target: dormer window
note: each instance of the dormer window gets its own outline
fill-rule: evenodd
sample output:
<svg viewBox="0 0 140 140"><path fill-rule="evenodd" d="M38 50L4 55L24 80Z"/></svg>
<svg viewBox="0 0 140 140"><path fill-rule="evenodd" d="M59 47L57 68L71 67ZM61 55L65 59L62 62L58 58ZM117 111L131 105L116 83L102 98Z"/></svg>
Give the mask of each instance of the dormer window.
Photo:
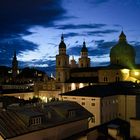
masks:
<svg viewBox="0 0 140 140"><path fill-rule="evenodd" d="M35 118L31 118L31 125L36 125L41 124L41 117L33 117Z"/></svg>
<svg viewBox="0 0 140 140"><path fill-rule="evenodd" d="M68 116L69 118L77 116L76 115L76 114L75 110L69 110L68 112Z"/></svg>

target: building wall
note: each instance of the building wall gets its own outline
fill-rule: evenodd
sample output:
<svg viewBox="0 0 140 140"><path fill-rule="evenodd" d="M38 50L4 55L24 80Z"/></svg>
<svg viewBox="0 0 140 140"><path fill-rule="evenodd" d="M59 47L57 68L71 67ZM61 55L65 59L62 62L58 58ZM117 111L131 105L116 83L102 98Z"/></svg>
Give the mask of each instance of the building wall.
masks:
<svg viewBox="0 0 140 140"><path fill-rule="evenodd" d="M114 119L118 117L118 96L107 96L109 97L104 97L101 101L101 117L102 123L104 123Z"/></svg>
<svg viewBox="0 0 140 140"><path fill-rule="evenodd" d="M128 120L132 117L136 117L136 96L134 95L126 95L128 96L123 95L119 95L118 98L118 110L119 116L120 118L125 120L128 121L130 121Z"/></svg>
<svg viewBox="0 0 140 140"><path fill-rule="evenodd" d="M38 96L45 102L46 102L50 99L52 98L56 98L59 99L59 95L57 95L61 93L61 91L39 91Z"/></svg>
<svg viewBox="0 0 140 140"><path fill-rule="evenodd" d="M48 91L44 91L46 90L42 91L38 91L37 93L35 92L25 92L21 93L23 92L17 93L16 93L3 94L3 96L13 96L20 99L28 100L33 98L34 96L37 97L41 98L41 99L46 102L50 99L48 98L58 98L59 100L59 95L57 95L61 93L61 91L60 90L56 90L50 91L52 90Z"/></svg>
<svg viewBox="0 0 140 140"><path fill-rule="evenodd" d="M107 70L99 70L98 72L99 82L102 82L100 83L105 82L112 82L123 81L127 81L127 80L129 76L129 70L127 69L116 69L118 70L114 69L109 69Z"/></svg>
<svg viewBox="0 0 140 140"><path fill-rule="evenodd" d="M54 127L52 127L47 129L41 130L26 134L16 137L8 139L10 140L28 140L26 139L31 140L59 140L64 139L70 136L80 132L86 130L88 126L87 124L88 124L87 120L80 120L82 121L77 121L61 125Z"/></svg>
<svg viewBox="0 0 140 140"><path fill-rule="evenodd" d="M140 69L135 69L130 71L130 75L131 77L135 77L136 79L140 80Z"/></svg>
<svg viewBox="0 0 140 140"><path fill-rule="evenodd" d="M130 136L131 138L136 137L134 138L140 139L140 120L138 119L130 119Z"/></svg>
<svg viewBox="0 0 140 140"><path fill-rule="evenodd" d="M120 118L125 120L128 121L129 121L131 117L136 117L136 96L128 95L127 96L121 95L116 95L114 96L110 96L102 98L98 97L93 97L71 96L62 96L62 99L65 100L74 101L78 103L88 110L89 111L94 115L94 119L90 121L89 126L89 127L93 127L100 124L107 122L116 118Z"/></svg>
<svg viewBox="0 0 140 140"><path fill-rule="evenodd" d="M29 100L29 99L34 97L35 95L35 93L33 92L26 92L24 93L13 93L7 94L3 94L3 96L13 96L20 99Z"/></svg>
<svg viewBox="0 0 140 140"><path fill-rule="evenodd" d="M99 125L101 123L100 116L101 112L100 111L100 98L92 97L85 97L69 96L62 96L62 98L65 102L66 100L70 101L74 101L78 103L85 108L94 115L94 116L93 120L90 120L89 124L89 128L93 127L94 126Z"/></svg>
<svg viewBox="0 0 140 140"><path fill-rule="evenodd" d="M0 136L0 140L4 140L4 138Z"/></svg>

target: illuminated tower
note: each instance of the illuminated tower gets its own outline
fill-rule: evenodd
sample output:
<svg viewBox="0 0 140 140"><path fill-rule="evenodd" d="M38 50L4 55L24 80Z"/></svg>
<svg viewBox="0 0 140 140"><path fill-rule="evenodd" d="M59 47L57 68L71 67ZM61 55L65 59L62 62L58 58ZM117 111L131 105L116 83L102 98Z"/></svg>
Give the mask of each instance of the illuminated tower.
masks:
<svg viewBox="0 0 140 140"><path fill-rule="evenodd" d="M88 58L88 49L87 49L85 41L83 42L83 46L81 50L81 58L79 58L79 67L90 67L90 58Z"/></svg>
<svg viewBox="0 0 140 140"><path fill-rule="evenodd" d="M17 75L18 73L18 63L16 55L16 51L15 50L14 55L12 62L12 75L14 79Z"/></svg>
<svg viewBox="0 0 140 140"><path fill-rule="evenodd" d="M59 83L64 83L69 77L69 57L66 53L66 44L64 42L64 38L62 33L61 40L61 41L59 45L59 53L60 54L56 55L56 81Z"/></svg>
<svg viewBox="0 0 140 140"><path fill-rule="evenodd" d="M122 31L119 37L119 39L118 43L114 46L112 48L110 52L110 62L111 64L120 65L128 68L132 68L135 64L135 51L133 47L132 45L131 47L131 45L127 43L126 36L123 31Z"/></svg>

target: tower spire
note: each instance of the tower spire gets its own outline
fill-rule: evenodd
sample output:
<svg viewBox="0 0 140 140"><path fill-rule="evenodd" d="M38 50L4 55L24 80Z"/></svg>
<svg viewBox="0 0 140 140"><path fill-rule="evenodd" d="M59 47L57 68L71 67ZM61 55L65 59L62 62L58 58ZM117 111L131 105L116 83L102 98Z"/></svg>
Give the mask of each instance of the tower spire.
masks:
<svg viewBox="0 0 140 140"><path fill-rule="evenodd" d="M64 41L64 37L62 32L61 39L61 41Z"/></svg>
<svg viewBox="0 0 140 140"><path fill-rule="evenodd" d="M123 29L119 37L119 42L125 42L126 40L126 36L123 31Z"/></svg>

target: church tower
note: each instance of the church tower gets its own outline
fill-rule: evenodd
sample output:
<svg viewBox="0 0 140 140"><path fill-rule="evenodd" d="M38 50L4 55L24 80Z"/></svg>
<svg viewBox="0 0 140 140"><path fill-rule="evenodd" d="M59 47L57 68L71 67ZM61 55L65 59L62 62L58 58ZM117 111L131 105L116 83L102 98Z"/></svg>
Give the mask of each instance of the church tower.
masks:
<svg viewBox="0 0 140 140"><path fill-rule="evenodd" d="M64 42L64 38L62 33L61 40L61 41L59 45L59 53L60 54L56 55L56 81L59 83L64 83L69 77L69 57L66 53L66 44Z"/></svg>
<svg viewBox="0 0 140 140"><path fill-rule="evenodd" d="M81 58L79 58L79 67L82 67L80 68L85 67L90 67L90 58L88 58L88 49L87 49L85 41L83 42L83 46L81 50Z"/></svg>
<svg viewBox="0 0 140 140"><path fill-rule="evenodd" d="M16 55L16 51L15 50L14 55L12 62L12 77L15 78L17 76L18 72L18 63Z"/></svg>

